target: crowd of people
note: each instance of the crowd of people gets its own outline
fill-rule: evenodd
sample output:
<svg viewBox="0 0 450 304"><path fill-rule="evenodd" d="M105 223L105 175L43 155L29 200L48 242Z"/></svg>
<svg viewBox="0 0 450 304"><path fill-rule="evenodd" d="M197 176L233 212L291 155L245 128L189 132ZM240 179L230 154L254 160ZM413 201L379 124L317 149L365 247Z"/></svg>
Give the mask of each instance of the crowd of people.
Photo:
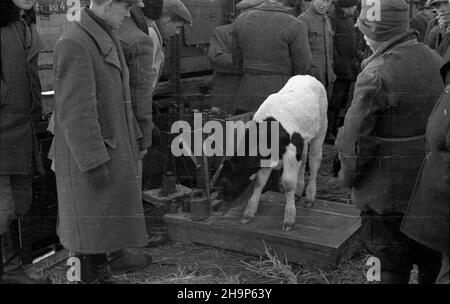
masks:
<svg viewBox="0 0 450 304"><path fill-rule="evenodd" d="M406 0L380 0L378 17L373 15L373 0L241 0L236 6L237 16L232 16L231 23L215 29L210 42L209 56L214 70L211 104L236 114L255 111L268 96L279 91L292 76L309 74L317 78L326 88L329 101L327 143L335 144L341 169L338 178L342 186L352 188L352 201L361 211L363 241L368 251L381 260L381 278L383 283L408 283L412 264L419 268L419 283L449 283L450 126L449 111L449 78L450 5L448 0L427 0L413 18ZM142 203L142 160L158 135L152 117L152 99L164 65L164 44L194 20L181 0L91 0L89 7L82 8L79 17L58 40L54 50L55 106L49 129L55 135L49 155L56 176L58 199L58 234L62 245L81 261L81 283L109 283L112 275L137 271L151 263L151 256L128 249L149 246L161 241L159 236L147 234ZM0 282L47 283L47 280L28 277L21 266L11 262L17 250L15 242L7 242L11 219L23 217L32 201L31 178L34 172L43 169L36 139L36 124L42 113L37 57L42 47L36 28L33 7L35 0L5 0L0 3L1 53L0 196Z"/></svg>
<svg viewBox="0 0 450 304"><path fill-rule="evenodd" d="M302 13L298 16L292 0L243 1L236 7L241 14L231 24L217 28L211 40L210 58L216 71L212 94L218 104L225 103L228 108L237 113L256 110L269 94L276 93L292 75L309 74L320 80L327 90L329 101L327 143L336 144L340 162L339 180L342 186L352 188L352 201L361 211L363 241L368 251L380 258L382 265L382 282L387 283L408 283L413 263L419 266L419 283L449 282L449 205L450 199L449 158L449 120L446 114L448 103L446 84L450 13L448 0L422 2L416 15L410 18L410 6L403 0L380 0L380 18L373 18L373 2L353 0L314 0L303 3Z"/></svg>

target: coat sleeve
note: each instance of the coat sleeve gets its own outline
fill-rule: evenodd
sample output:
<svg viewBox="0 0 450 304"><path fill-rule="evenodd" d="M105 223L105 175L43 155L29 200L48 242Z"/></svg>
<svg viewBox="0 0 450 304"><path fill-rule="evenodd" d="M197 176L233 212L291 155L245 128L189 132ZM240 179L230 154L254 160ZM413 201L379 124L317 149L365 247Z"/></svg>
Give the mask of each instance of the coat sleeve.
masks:
<svg viewBox="0 0 450 304"><path fill-rule="evenodd" d="M219 66L225 69L234 69L234 66L232 58L231 50L227 47L225 43L221 38L218 31L216 29L211 37L210 41L210 45L209 49L208 54L210 60L214 65Z"/></svg>
<svg viewBox="0 0 450 304"><path fill-rule="evenodd" d="M81 172L86 172L107 163L110 159L102 136L97 109L97 102L94 71L89 52L78 41L72 38L64 38L58 42L55 48L54 66L55 68L55 115L56 123L60 129L71 152Z"/></svg>
<svg viewBox="0 0 450 304"><path fill-rule="evenodd" d="M307 30L306 25L303 21L299 20L299 22L295 25L294 29L291 33L290 42L290 54L292 62L293 70L293 75L302 75L306 74L309 70L311 66L312 62L312 56L309 45L308 38L308 34Z"/></svg>
<svg viewBox="0 0 450 304"><path fill-rule="evenodd" d="M447 153L446 152L447 158L447 167L450 172L450 124L449 124L447 132L445 141Z"/></svg>
<svg viewBox="0 0 450 304"><path fill-rule="evenodd" d="M240 49L238 38L238 34L237 21L236 19L236 24L233 29L232 32L232 61L236 68L241 69L242 69L243 65L243 60L241 48Z"/></svg>
<svg viewBox="0 0 450 304"><path fill-rule="evenodd" d="M40 121L42 113L42 109L41 95L42 89L39 75L38 66L39 52L34 56L29 63L29 70L31 87L32 97L32 107L31 114L32 120L36 123ZM44 46L40 38L35 25L31 25L32 40L33 48L40 51L44 48Z"/></svg>
<svg viewBox="0 0 450 304"><path fill-rule="evenodd" d="M154 80L152 70L154 62L153 61L153 43L149 36L138 41L129 49L129 53L125 56L130 75L130 84L131 100L134 114L138 124L140 131L143 137L139 139L140 150L144 150L151 146L152 142L152 84Z"/></svg>
<svg viewBox="0 0 450 304"><path fill-rule="evenodd" d="M375 129L378 115L386 108L386 100L382 81L376 73L369 72L360 75L355 86L354 98L352 104L345 117L344 125L339 131L336 142L336 146L341 162L341 171L339 174L339 180L343 187L352 187L357 176L364 170L364 166L372 160L377 144Z"/></svg>

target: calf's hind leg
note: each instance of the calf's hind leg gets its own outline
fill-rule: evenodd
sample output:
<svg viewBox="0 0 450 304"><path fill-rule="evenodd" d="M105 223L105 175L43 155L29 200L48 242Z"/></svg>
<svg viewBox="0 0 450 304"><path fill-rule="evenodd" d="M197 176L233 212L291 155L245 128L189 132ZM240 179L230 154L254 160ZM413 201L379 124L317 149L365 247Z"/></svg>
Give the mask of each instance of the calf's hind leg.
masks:
<svg viewBox="0 0 450 304"><path fill-rule="evenodd" d="M296 192L295 195L300 200L303 193L303 192L305 184L305 169L306 165L308 148L308 144L306 143L305 142L304 149L302 156L300 168L298 172Z"/></svg>
<svg viewBox="0 0 450 304"><path fill-rule="evenodd" d="M297 161L295 153L292 151L287 151L283 156L283 171L282 180L283 186L285 193L286 201L283 226L282 231L291 231L295 224L296 217L295 196L296 191L297 187L297 180L301 161Z"/></svg>
<svg viewBox="0 0 450 304"><path fill-rule="evenodd" d="M322 149L324 140L326 133L326 125L318 135L318 136L311 140L309 152L308 156L309 160L310 173L308 185L306 189L306 196L305 207L310 208L313 206L316 197L317 189L316 185L317 183L317 177L320 166L322 159Z"/></svg>
<svg viewBox="0 0 450 304"><path fill-rule="evenodd" d="M273 168L268 168L264 167L259 170L256 175L255 179L255 183L252 195L248 201L246 209L241 220L241 224L247 224L253 219L256 212L258 208L260 197L270 175Z"/></svg>

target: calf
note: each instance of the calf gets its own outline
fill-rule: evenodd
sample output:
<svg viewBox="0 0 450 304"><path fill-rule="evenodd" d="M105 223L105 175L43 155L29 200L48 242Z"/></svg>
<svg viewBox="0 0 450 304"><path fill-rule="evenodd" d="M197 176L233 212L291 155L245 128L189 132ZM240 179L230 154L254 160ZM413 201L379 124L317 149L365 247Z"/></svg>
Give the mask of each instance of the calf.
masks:
<svg viewBox="0 0 450 304"><path fill-rule="evenodd" d="M252 118L256 123L277 121L279 125L279 138L278 145L280 158L271 160L269 167L259 167L260 154L254 157L249 156L232 158L228 165L228 169L224 166L223 175L219 182L223 188L224 200L234 199L248 184L249 180L254 182L252 195L249 199L241 221L244 225L253 219L258 208L260 197L273 169L283 169L281 180L286 197L286 203L284 217L283 231L289 231L293 229L296 217L295 196L301 197L305 182L304 175L307 158L309 159L310 175L309 181L306 191L306 206L310 208L315 200L316 192L316 180L322 157L322 147L327 129L327 97L325 88L319 81L310 76L293 76L278 93L269 96L260 107ZM268 132L267 137L270 143L270 123L266 128L259 132ZM248 144L248 132L244 141ZM249 151L246 143L246 153ZM233 185L233 180L238 181ZM262 135L258 133L258 139Z"/></svg>

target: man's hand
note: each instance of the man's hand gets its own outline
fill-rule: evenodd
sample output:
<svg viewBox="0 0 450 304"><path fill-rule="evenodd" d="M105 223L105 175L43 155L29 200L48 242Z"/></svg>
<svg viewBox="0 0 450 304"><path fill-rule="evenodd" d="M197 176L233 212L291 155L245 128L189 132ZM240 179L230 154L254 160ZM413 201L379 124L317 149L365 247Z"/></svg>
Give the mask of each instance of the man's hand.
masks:
<svg viewBox="0 0 450 304"><path fill-rule="evenodd" d="M86 174L87 174L87 179L89 184L92 185L96 188L102 188L109 184L109 183L111 179L110 173L108 169L106 164L104 164L100 166L88 171Z"/></svg>
<svg viewBox="0 0 450 304"><path fill-rule="evenodd" d="M141 150L139 153L139 159L141 160L145 157L148 152L148 151L146 148L145 150Z"/></svg>

